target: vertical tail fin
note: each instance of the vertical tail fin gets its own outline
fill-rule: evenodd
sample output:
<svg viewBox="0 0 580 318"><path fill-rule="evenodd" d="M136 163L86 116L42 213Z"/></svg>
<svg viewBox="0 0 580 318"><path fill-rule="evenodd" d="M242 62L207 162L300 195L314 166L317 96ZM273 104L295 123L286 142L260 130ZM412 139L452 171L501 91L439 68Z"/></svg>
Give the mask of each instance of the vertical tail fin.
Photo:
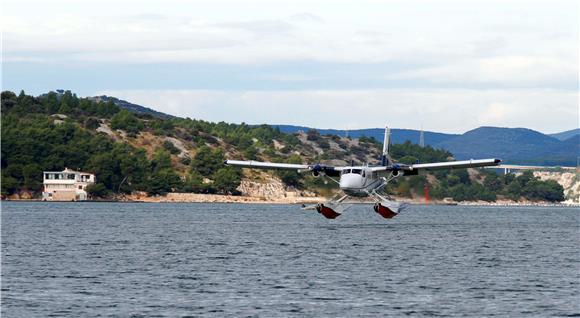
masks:
<svg viewBox="0 0 580 318"><path fill-rule="evenodd" d="M381 158L381 164L384 166L390 164L389 150L390 140L390 131L389 127L385 127L385 132L383 146L383 150Z"/></svg>

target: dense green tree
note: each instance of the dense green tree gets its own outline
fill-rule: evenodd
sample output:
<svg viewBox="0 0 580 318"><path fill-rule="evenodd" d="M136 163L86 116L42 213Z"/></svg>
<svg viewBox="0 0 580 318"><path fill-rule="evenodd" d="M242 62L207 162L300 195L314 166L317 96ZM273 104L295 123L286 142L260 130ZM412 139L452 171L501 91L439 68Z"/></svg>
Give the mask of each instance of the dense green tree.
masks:
<svg viewBox="0 0 580 318"><path fill-rule="evenodd" d="M174 143L168 140L165 140L163 143L163 148L169 152L170 153L176 155L174 154L179 154L181 151L173 144Z"/></svg>
<svg viewBox="0 0 580 318"><path fill-rule="evenodd" d="M164 169L153 172L148 182L147 192L151 195L157 195L164 194L168 192L171 192L175 189L181 187L181 181L180 176L176 174L174 170L169 168L170 169Z"/></svg>
<svg viewBox="0 0 580 318"><path fill-rule="evenodd" d="M100 127L100 121L97 119L92 117L85 119L84 126L85 128L90 130L94 130Z"/></svg>
<svg viewBox="0 0 580 318"><path fill-rule="evenodd" d="M156 151L153 157L151 164L152 172L155 172L167 169L171 169L172 167L171 157L169 153L167 151L161 150L157 150L159 151Z"/></svg>
<svg viewBox="0 0 580 318"><path fill-rule="evenodd" d="M120 172L116 159L110 151L105 153L97 154L90 158L87 163L87 167L89 171L96 174L98 182L103 184L109 189L116 192L123 179Z"/></svg>
<svg viewBox="0 0 580 318"><path fill-rule="evenodd" d="M406 141L405 143L401 144L394 144L389 147L391 156L395 159L402 158L406 156L412 156L418 159L418 161L422 163L443 161L447 161L452 155L451 153L445 150L435 149L430 146L422 147L416 144L411 143L410 141Z"/></svg>
<svg viewBox="0 0 580 318"><path fill-rule="evenodd" d="M13 92L7 91L3 91L1 94L0 98L1 104L1 112L4 114L9 112L13 110L13 109L17 104L17 97Z"/></svg>
<svg viewBox="0 0 580 318"><path fill-rule="evenodd" d="M521 175L517 176L514 180L519 183L519 184L522 188L524 187L531 182L536 179L533 174L533 172L528 170L529 171L524 171Z"/></svg>
<svg viewBox="0 0 580 318"><path fill-rule="evenodd" d="M453 187L461 183L461 181L460 177L454 174L448 174L446 178L446 182L449 187Z"/></svg>
<svg viewBox="0 0 580 318"><path fill-rule="evenodd" d="M208 177L212 176L217 170L223 167L224 157L222 152L220 148L213 149L205 145L199 148L198 148L197 152L192 161L192 169L203 176Z"/></svg>
<svg viewBox="0 0 580 318"><path fill-rule="evenodd" d="M74 98L71 92L67 90L61 97L60 100L60 106L58 110L59 113L64 114L70 114L74 108Z"/></svg>
<svg viewBox="0 0 580 318"><path fill-rule="evenodd" d="M504 192L508 198L514 200L518 200L521 196L522 187L519 182L514 180L507 185Z"/></svg>
<svg viewBox="0 0 580 318"><path fill-rule="evenodd" d="M241 175L239 169L235 169L230 167L226 167L218 170L213 177L214 181L213 186L219 193L226 194L238 194L237 188L241 182Z"/></svg>
<svg viewBox="0 0 580 318"><path fill-rule="evenodd" d="M184 181L180 190L180 191L185 192L202 193L208 191L206 191L208 187L203 181L203 177L199 174L193 171L188 175L187 175Z"/></svg>
<svg viewBox="0 0 580 318"><path fill-rule="evenodd" d="M120 111L120 108L111 101L110 100L106 102L100 102L97 104L96 111L96 115L97 115L104 118L109 118L114 115Z"/></svg>
<svg viewBox="0 0 580 318"><path fill-rule="evenodd" d="M280 178L285 185L297 188L302 188L301 180L302 182L302 177L297 171L293 170L277 170L276 173ZM292 155L285 163L298 164L302 163L300 156L296 155Z"/></svg>
<svg viewBox="0 0 580 318"><path fill-rule="evenodd" d="M95 183L87 186L86 189L87 194L92 198L102 198L107 196L111 193L110 192L104 184L100 183Z"/></svg>
<svg viewBox="0 0 580 318"><path fill-rule="evenodd" d="M257 160L258 158L258 152L256 148L253 145L247 146L244 151L244 156L246 160ZM244 149L243 147L242 149Z"/></svg>
<svg viewBox="0 0 580 318"><path fill-rule="evenodd" d="M402 157L397 160L399 163L408 164L410 165L413 164L417 163L419 161L418 158L417 158L413 156L408 155L403 157Z"/></svg>
<svg viewBox="0 0 580 318"><path fill-rule="evenodd" d="M496 193L502 190L504 186L504 183L502 179L494 172L489 172L485 174L484 185L485 187L491 191Z"/></svg>
<svg viewBox="0 0 580 318"><path fill-rule="evenodd" d="M143 123L136 118L132 113L124 109L114 115L111 119L111 129L118 129L126 131L127 133L134 134L138 133L139 131L143 129Z"/></svg>
<svg viewBox="0 0 580 318"><path fill-rule="evenodd" d="M58 100L58 96L56 92L55 92L50 91L43 99L46 113L51 114L57 113L58 110L60 106Z"/></svg>
<svg viewBox="0 0 580 318"><path fill-rule="evenodd" d="M23 185L25 189L31 191L36 192L40 192L42 189L42 182L43 178L42 173L43 173L42 169L39 164L33 163L25 164L22 169Z"/></svg>
<svg viewBox="0 0 580 318"><path fill-rule="evenodd" d="M19 183L17 179L13 177L2 174L1 185L1 194L4 195L10 195L16 193L19 189Z"/></svg>
<svg viewBox="0 0 580 318"><path fill-rule="evenodd" d="M532 200L543 200L551 202L559 202L564 200L563 187L555 181L553 180L542 181L538 180L533 180L526 184L522 190L522 195L526 198Z"/></svg>

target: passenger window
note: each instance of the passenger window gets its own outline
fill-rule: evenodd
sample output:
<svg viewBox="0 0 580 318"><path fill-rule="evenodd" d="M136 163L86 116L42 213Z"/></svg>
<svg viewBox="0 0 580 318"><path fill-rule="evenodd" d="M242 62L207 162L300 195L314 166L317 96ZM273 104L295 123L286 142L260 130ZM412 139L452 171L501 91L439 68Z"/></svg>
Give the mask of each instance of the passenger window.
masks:
<svg viewBox="0 0 580 318"><path fill-rule="evenodd" d="M362 173L362 177L365 177L365 172L363 169Z"/></svg>

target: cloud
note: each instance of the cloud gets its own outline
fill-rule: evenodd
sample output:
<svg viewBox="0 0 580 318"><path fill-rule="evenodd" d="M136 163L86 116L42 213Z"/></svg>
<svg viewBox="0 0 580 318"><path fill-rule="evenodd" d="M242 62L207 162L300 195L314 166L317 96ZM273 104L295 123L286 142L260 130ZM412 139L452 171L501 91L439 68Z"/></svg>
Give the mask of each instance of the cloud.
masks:
<svg viewBox="0 0 580 318"><path fill-rule="evenodd" d="M573 88L578 86L578 60L566 60L554 58L522 56L504 56L499 57L468 59L452 62L445 65L417 69L386 76L389 80L406 79L420 80L428 82L452 84L469 83L490 84L523 87L529 86L544 87L554 84L570 83Z"/></svg>
<svg viewBox="0 0 580 318"><path fill-rule="evenodd" d="M192 3L170 0L162 6L153 1L145 1L136 8L129 2L106 2L99 6L97 2L78 3L58 0L52 5L23 0L8 1L2 21L4 32L4 58L6 62L71 63L147 64L152 63L195 63L262 66L277 63L295 62L330 63L357 65L385 63L404 65L403 69L385 74L370 71L368 78L386 78L393 81L420 82L441 86L479 84L491 84L501 87L527 87L536 86L557 88L577 86L578 70L578 6L565 1L546 3L539 1L476 1L464 4L456 1L442 1L435 4L416 0L354 3L343 1L298 1L288 4L252 0L243 4L236 1L198 2ZM32 5L41 6L42 14L23 10ZM285 75L269 74L273 77Z"/></svg>
<svg viewBox="0 0 580 318"><path fill-rule="evenodd" d="M59 88L78 88L84 93L101 90L178 115L218 121L275 122L346 128L380 126L387 122L400 127L419 128L421 123L435 130L459 132L481 125L525 126L546 131L557 131L578 126L578 33L579 5L577 1L512 0L434 1L412 0L374 1L309 0L281 1L260 0L138 1L5 0L3 4L3 76L6 89L43 91Z"/></svg>
<svg viewBox="0 0 580 318"><path fill-rule="evenodd" d="M578 92L547 90L429 90L349 90L337 91L331 90L283 91L230 91L208 90L149 90L103 91L96 93L115 96L165 112L175 115L212 121L258 124L294 124L322 128L358 128L381 127L387 123L392 127L417 129L422 126L428 130L456 133L461 133L480 126L526 127L546 132L561 131L578 127Z"/></svg>

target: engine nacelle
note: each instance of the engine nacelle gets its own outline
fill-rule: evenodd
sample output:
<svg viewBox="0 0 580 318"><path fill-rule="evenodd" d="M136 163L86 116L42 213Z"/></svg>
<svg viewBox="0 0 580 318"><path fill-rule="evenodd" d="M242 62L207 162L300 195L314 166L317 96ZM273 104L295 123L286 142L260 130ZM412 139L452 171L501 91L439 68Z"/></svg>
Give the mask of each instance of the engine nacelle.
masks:
<svg viewBox="0 0 580 318"><path fill-rule="evenodd" d="M333 167L329 167L324 165L318 164L314 165L309 167L309 168L312 173L313 176L316 177L323 176L336 177L340 176L340 170L337 170Z"/></svg>
<svg viewBox="0 0 580 318"><path fill-rule="evenodd" d="M393 170L392 175L393 173L393 177L409 176L414 175L418 175L418 170Z"/></svg>

